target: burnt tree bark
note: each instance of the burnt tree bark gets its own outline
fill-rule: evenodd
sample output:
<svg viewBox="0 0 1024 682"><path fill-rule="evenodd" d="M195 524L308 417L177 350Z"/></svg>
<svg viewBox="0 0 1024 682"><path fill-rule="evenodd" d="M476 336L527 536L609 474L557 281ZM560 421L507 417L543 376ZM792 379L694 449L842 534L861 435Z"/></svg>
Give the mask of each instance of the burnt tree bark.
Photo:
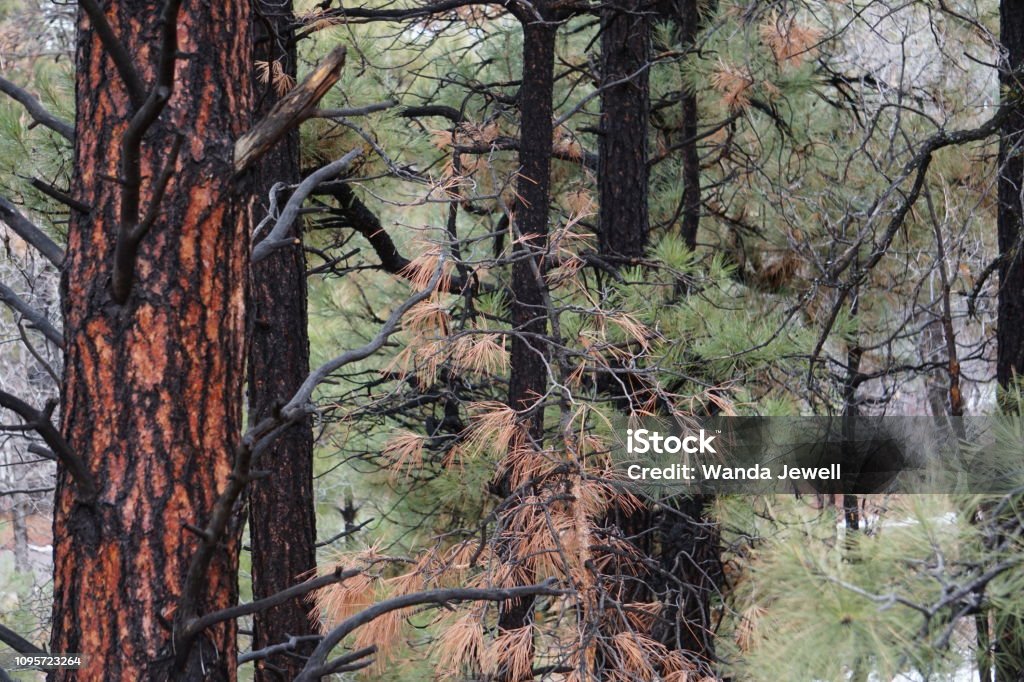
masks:
<svg viewBox="0 0 1024 682"><path fill-rule="evenodd" d="M1024 207L1021 200L1021 193L1024 186L1024 89L1024 6L1005 0L1001 4L1001 39L1007 61L999 76L1003 92L1007 93L1016 106L1001 128L999 159L997 231L1000 256L999 273L997 344L997 381L1003 387L1008 387L1012 381L1024 368L1024 250L1021 245L1024 238Z"/></svg>
<svg viewBox="0 0 1024 682"><path fill-rule="evenodd" d="M1024 186L1024 82L1024 4L1010 0L1001 0L1000 5L1000 36L1005 60L1000 71L1001 92L1015 106L1000 128L997 229L999 253L999 288L997 298L997 382L1001 388L1009 388L1024 368L1024 251L1021 244L1024 239L1024 209L1020 194ZM986 637L987 624L980 618L975 618L979 628L979 645L991 644L991 660L985 655L980 656L982 679L986 678L988 669L993 670L993 682L1018 681L1024 677L1024 639L1020 634L1024 625L1020 618L1006 613L996 613L990 637ZM1008 400L1007 405L1012 409L1018 408Z"/></svg>
<svg viewBox="0 0 1024 682"><path fill-rule="evenodd" d="M617 0L605 8L601 20L602 74L602 122L599 146L600 246L602 256L614 262L642 256L649 242L647 147L650 103L648 68L652 46L652 12L673 18L683 46L692 46L698 29L699 16L695 0L679 0L669 6L648 4L643 0ZM609 532L633 543L640 553L658 564L661 571L639 577L632 561L616 562L606 574L607 585L619 584L619 600L662 602L662 609L649 634L667 647L682 651L700 673L713 676L715 655L710 603L721 582L720 538L717 524L708 512L710 497L676 495L639 509L610 508L605 522ZM680 148L683 164L682 231L686 244L694 249L700 212L699 159L697 153L697 120L695 96L684 91L681 95L682 119ZM615 396L624 407L648 401L638 397L651 389L642 381L626 382L628 394ZM602 663L602 678L614 677L613 662ZM609 382L612 390L622 391L621 383ZM605 625L614 631L616 624L609 622Z"/></svg>
<svg viewBox="0 0 1024 682"><path fill-rule="evenodd" d="M686 244L691 250L696 248L701 209L701 173L698 149L698 104L696 94L684 86L680 96L681 114L681 145L683 182L681 233ZM700 26L700 14L697 0L676 0L676 23L682 47L687 50L693 49Z"/></svg>
<svg viewBox="0 0 1024 682"><path fill-rule="evenodd" d="M252 482L248 490L248 516L251 556L253 599L266 598L301 581L300 577L315 568L315 510L313 488L313 438L311 421L307 418L285 430L253 465L269 474ZM269 257L251 264L248 312L249 349L247 375L249 423L255 425L281 407L297 390L309 372L306 266L302 243L274 250ZM296 68L292 2L254 2L258 35L253 59L281 63L283 72L295 78ZM312 635L311 603L300 597L254 614L252 649L261 649L294 636ZM298 128L294 127L252 167L259 205L267 206L270 190L277 181L295 185L300 180ZM294 679L302 669L302 659L282 653L256 662L255 679L259 682ZM278 100L276 85L269 77L267 83L254 83L257 98L254 119L263 119ZM301 240L302 219L296 220L292 232ZM278 205L283 206L287 198L282 191ZM260 208L255 219L260 220L266 208ZM254 238L259 242L269 231Z"/></svg>
<svg viewBox="0 0 1024 682"><path fill-rule="evenodd" d="M553 121L554 54L556 25L531 18L524 21L524 61L519 103L521 117L520 136L518 199L514 209L515 245L513 249L512 284L513 301L511 310L513 328L520 333L512 337L510 356L511 366L509 405L518 410L534 410L528 414L530 435L539 440L543 434L543 410L534 403L547 392L547 361L543 338L547 331L546 288L543 278L544 260L542 256L548 236L549 192L552 151Z"/></svg>
<svg viewBox="0 0 1024 682"><path fill-rule="evenodd" d="M649 65L651 46L651 29L646 0L615 0L607 5L601 14L602 88L601 106L602 110L598 152L599 198L599 242L602 254L615 257L634 258L642 256L647 243L649 230L647 149L648 145L648 120L650 104Z"/></svg>
<svg viewBox="0 0 1024 682"><path fill-rule="evenodd" d="M550 174L553 143L553 119L554 56L557 25L528 16L523 17L523 70L519 96L520 124L519 178L513 219L515 244L513 248L512 285L513 302L511 308L513 329L520 333L512 337L510 357L509 405L525 414L529 434L537 443L543 439L543 406L536 403L546 393L548 352L544 338L547 332L547 290L543 277L548 228ZM503 630L522 628L532 622L534 597L524 596L501 604L498 626ZM503 474L497 488L503 497L511 493L508 474Z"/></svg>
<svg viewBox="0 0 1024 682"><path fill-rule="evenodd" d="M213 611L237 602L238 541L230 536L218 545L196 605L178 609L187 570L200 540L188 527L204 524L220 490L225 486L241 431L244 348L244 297L251 205L248 191L232 180L233 141L248 128L251 94L249 2L188 3L172 21L160 18L164 2L136 2L80 3L76 48L76 110L73 193L93 209L89 214L72 212L62 290L66 353L61 410L62 434L97 482L96 502L78 500L68 470L59 469L54 525L54 598L51 651L85 653L83 669L54 671L50 679L234 680L237 629L231 620L207 629L180 657L182 668L173 670L172 632L191 608ZM128 288L113 292L114 252L123 223L126 182L119 181L127 122L142 108L147 84L158 83L158 53L169 55L173 86L168 103L149 124L138 148L142 204L154 204L165 165L170 173L150 229L137 240Z"/></svg>

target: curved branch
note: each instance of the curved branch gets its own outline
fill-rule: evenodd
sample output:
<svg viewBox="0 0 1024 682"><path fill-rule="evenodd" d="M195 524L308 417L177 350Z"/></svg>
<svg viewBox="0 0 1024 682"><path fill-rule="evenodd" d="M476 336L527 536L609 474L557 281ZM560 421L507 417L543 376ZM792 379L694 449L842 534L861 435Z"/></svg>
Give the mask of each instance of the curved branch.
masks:
<svg viewBox="0 0 1024 682"><path fill-rule="evenodd" d="M58 118L45 109L37 98L5 78L0 77L0 90L22 105L35 122L52 130L73 143L74 139L74 130L72 125Z"/></svg>
<svg viewBox="0 0 1024 682"><path fill-rule="evenodd" d="M426 105L418 106L406 107L399 115L406 118L413 118L439 116L447 119L456 124L463 123L465 119L462 113L453 107L441 105Z"/></svg>
<svg viewBox="0 0 1024 682"><path fill-rule="evenodd" d="M83 502L90 504L96 500L97 488L93 479L84 463L73 451L70 446L50 420L49 415L39 411L12 394L0 390L0 407L6 408L17 414L40 435L53 452L56 457L68 470L76 482Z"/></svg>
<svg viewBox="0 0 1024 682"><path fill-rule="evenodd" d="M292 398L281 410L281 416L289 422L304 418L309 412L312 393L328 376L342 367L366 358L378 351L399 328L401 319L409 309L431 296L435 291L444 269L444 259L442 256L435 272L425 288L412 296L395 309L373 339L362 347L348 351L323 364L309 375Z"/></svg>
<svg viewBox="0 0 1024 682"><path fill-rule="evenodd" d="M974 287L970 293L967 300L967 308L969 317L973 318L976 314L977 300L987 281L1003 262L1005 256L1001 255L991 261L983 270L978 277Z"/></svg>
<svg viewBox="0 0 1024 682"><path fill-rule="evenodd" d="M4 198L0 196L0 217L20 238L33 247L55 266L60 268L65 256L63 249L59 246L39 228L20 213L14 205Z"/></svg>
<svg viewBox="0 0 1024 682"><path fill-rule="evenodd" d="M276 249L293 244L293 240L286 237L299 213L303 203L319 185L336 177L346 170L357 157L363 152L359 149L354 149L346 154L341 158L317 170L300 183L286 204L270 233L252 249L252 262L257 263L269 256Z"/></svg>

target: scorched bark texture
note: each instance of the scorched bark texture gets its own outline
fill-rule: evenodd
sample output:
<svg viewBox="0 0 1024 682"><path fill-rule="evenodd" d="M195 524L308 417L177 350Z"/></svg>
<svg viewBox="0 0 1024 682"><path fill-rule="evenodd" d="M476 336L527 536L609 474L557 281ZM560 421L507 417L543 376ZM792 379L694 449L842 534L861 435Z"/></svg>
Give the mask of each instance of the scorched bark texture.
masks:
<svg viewBox="0 0 1024 682"><path fill-rule="evenodd" d="M141 141L142 207L148 205L155 181L178 135L182 136L181 150L155 222L139 245L132 286L123 305L111 298L111 276L121 197L120 142L135 109L123 80L85 11L78 11L74 195L92 207L90 214L71 214L63 287L66 354L61 432L94 475L100 489L95 505L78 503L67 472L60 472L54 521L55 559L52 651L85 653L83 670L54 672L54 680L234 680L237 632L232 620L204 631L185 657L184 669L172 669L173 625L188 616L178 609L184 579L199 538L185 526L202 526L227 478L241 429L245 282L251 209L248 189L232 178L233 142L249 127L251 106L250 4L240 0L217 2L186 2L178 15L174 90L168 105ZM154 82L159 51L161 2L106 2L103 11L145 85ZM211 611L232 605L237 599L238 540L230 535L218 548L195 611Z"/></svg>

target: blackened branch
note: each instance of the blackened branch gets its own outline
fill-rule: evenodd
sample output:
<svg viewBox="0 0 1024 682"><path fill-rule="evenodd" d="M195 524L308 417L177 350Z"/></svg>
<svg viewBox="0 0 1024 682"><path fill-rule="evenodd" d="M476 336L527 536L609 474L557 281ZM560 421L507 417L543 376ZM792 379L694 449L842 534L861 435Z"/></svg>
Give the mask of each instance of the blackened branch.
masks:
<svg viewBox="0 0 1024 682"><path fill-rule="evenodd" d="M186 637L193 637L204 629L221 622L257 613L310 593L325 586L340 583L359 574L359 570L354 569L344 570L339 567L332 573L307 580L262 599L245 604L241 604L196 618L186 625L182 635Z"/></svg>
<svg viewBox="0 0 1024 682"><path fill-rule="evenodd" d="M67 193L48 183L38 178L31 178L30 182L33 187L49 197L67 206L72 209L81 213L89 213L91 209L88 205L74 198Z"/></svg>
<svg viewBox="0 0 1024 682"><path fill-rule="evenodd" d="M370 243L381 263L381 269L391 274L407 277L411 274L407 268L411 261L401 254L391 237L383 227L379 219L356 195L349 185L342 183L333 183L328 186L324 186L317 192L332 196L338 203L338 208L333 210L340 214L347 226L358 232ZM466 283L462 277L454 276L446 279L444 290L450 293L460 293L465 289Z"/></svg>
<svg viewBox="0 0 1024 682"><path fill-rule="evenodd" d="M20 238L33 247L55 266L60 268L65 256L63 249L57 244L39 228L20 213L15 206L4 198L0 196L0 217Z"/></svg>
<svg viewBox="0 0 1024 682"><path fill-rule="evenodd" d="M21 654L34 655L45 654L46 652L19 635L11 629L0 624L0 641L7 645L16 652Z"/></svg>
<svg viewBox="0 0 1024 682"><path fill-rule="evenodd" d="M459 110L449 106L439 105L426 105L422 106L407 107L402 111L400 115L406 118L412 118L438 116L446 118L456 124L463 123L465 120L463 115Z"/></svg>
<svg viewBox="0 0 1024 682"><path fill-rule="evenodd" d="M134 61L123 44L115 34L103 10L96 0L80 0L80 5L88 16L103 46L113 61L123 81L133 107L137 109L142 106L146 96L143 83L134 67Z"/></svg>
<svg viewBox="0 0 1024 682"><path fill-rule="evenodd" d="M0 391L0 407L8 409L18 415L43 438L61 464L66 467L78 486L79 498L84 503L91 504L96 500L97 488L92 476L81 459L73 451L67 442L52 423L48 414L37 410L19 398L4 391Z"/></svg>
<svg viewBox="0 0 1024 682"><path fill-rule="evenodd" d="M178 50L177 33L177 19L182 0L167 0L160 15L159 24L161 41L157 67L156 81L143 102L130 121L121 141L121 197L120 220L111 286L114 300L122 304L126 301L131 289L138 246L149 226L140 223L141 188L142 180L141 162L143 137L156 122L173 94L175 62ZM165 187L154 187L149 213L155 213L168 180L163 177L174 165L181 142L179 137L173 144L170 155L160 175Z"/></svg>

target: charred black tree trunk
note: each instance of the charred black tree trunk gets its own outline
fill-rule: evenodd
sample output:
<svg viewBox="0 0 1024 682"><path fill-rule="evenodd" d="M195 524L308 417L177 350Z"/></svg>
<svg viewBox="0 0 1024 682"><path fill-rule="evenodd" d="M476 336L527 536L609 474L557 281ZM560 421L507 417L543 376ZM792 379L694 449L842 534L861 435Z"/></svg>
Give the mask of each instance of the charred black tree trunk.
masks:
<svg viewBox="0 0 1024 682"><path fill-rule="evenodd" d="M52 680L235 680L236 648L235 621L220 622L187 643L173 641L184 621L237 603L238 541L229 535L216 544L201 584L185 580L198 549L208 542L190 529L207 524L216 500L226 485L241 434L244 351L244 307L251 213L250 191L233 177L233 142L250 126L251 82L250 3L246 0L183 4L176 19L161 18L164 1L111 1L91 17L80 4L76 48L76 110L73 195L92 208L90 212L72 212L62 287L66 349L61 416L62 435L96 482L95 500L79 499L67 468L59 468L54 519L54 593L51 651L84 653L83 669L53 671ZM153 217L151 227L135 240L132 204ZM151 106L169 94L165 109ZM161 84L172 73L173 90ZM161 200L161 177L169 177ZM126 130L145 130L138 138Z"/></svg>
<svg viewBox="0 0 1024 682"><path fill-rule="evenodd" d="M711 604L714 597L719 594L723 583L720 531L717 521L710 514L709 507L715 498L708 496L687 496L679 495L666 501L656 513L658 550L655 556L661 567L661 577L654 581L654 590L665 605L652 633L664 646L682 651L702 674L714 678L715 648L715 625L712 621Z"/></svg>
<svg viewBox="0 0 1024 682"><path fill-rule="evenodd" d="M513 219L515 245L513 249L512 282L512 324L515 331L511 344L511 371L508 402L515 409L523 412L530 436L539 443L543 436L543 406L537 403L546 392L548 373L546 283L543 277L548 232L549 196L553 127L554 54L557 25L526 16L521 18L524 36L524 62L519 104L521 118L520 137L518 196ZM503 603L499 617L499 627L504 630L521 628L532 622L533 598L522 598ZM499 494L506 496L511 493L508 476L504 475L498 485ZM516 557L509 556L507 560L516 561Z"/></svg>
<svg viewBox="0 0 1024 682"><path fill-rule="evenodd" d="M544 253L548 232L549 194L553 128L553 78L556 25L529 19L524 24L524 63L519 105L521 117L520 137L518 198L514 211L514 240L512 275L512 324L515 331L511 344L511 371L508 404L519 411L532 410L528 415L530 434L539 441L543 434L543 410L535 403L547 392L547 354L543 337L547 334L546 285L544 279Z"/></svg>
<svg viewBox="0 0 1024 682"><path fill-rule="evenodd" d="M1024 89L1024 5L1008 0L1001 2L1001 38L1007 61L1000 77L1001 86L1015 104L1015 110L1002 126L999 153L998 204L998 243L1000 255L999 276L997 343L997 379L1000 386L1007 387L1024 368L1024 251L1022 247L1024 216L1021 195L1024 184Z"/></svg>
<svg viewBox="0 0 1024 682"><path fill-rule="evenodd" d="M710 498L679 495L630 512L616 508L610 509L606 520L607 532L628 540L661 569L637 575L635 562L614 562L603 583L621 585L614 596L621 601L656 601L664 605L649 634L671 649L681 650L703 675L713 675L714 644L711 603L721 583L720 545L717 524L706 514ZM655 8L640 0L621 0L604 9L601 28L602 64L602 123L599 147L600 241L602 256L614 262L643 255L649 240L647 143L650 106L647 68L651 47L651 13ZM682 94L684 187L682 211L685 242L694 248L700 209L699 163L696 144L696 100L691 94ZM675 19L686 45L692 45L699 20L695 1L682 0L669 8L656 8ZM623 405L646 403L646 399L636 396L651 390L642 380L625 384L634 396L620 396ZM613 678L616 671L602 664L604 677ZM608 382L611 389L621 391L621 382Z"/></svg>
<svg viewBox="0 0 1024 682"><path fill-rule="evenodd" d="M254 465L269 474L249 484L248 507L253 597L265 598L299 582L302 576L315 568L315 512L313 488L313 440L311 422L307 419L288 428ZM252 265L248 325L250 339L248 370L249 424L255 424L270 415L293 395L309 371L306 266L302 243L273 251L272 255ZM281 64L281 72L295 78L296 58L292 29L294 22L291 2L257 1L254 5L256 38L254 60ZM253 618L253 650L289 640L289 636L313 635L309 601L299 598L257 613ZM298 130L293 128L254 168L257 197L257 222L266 214L271 187L278 182L293 184L300 180ZM302 668L302 659L283 653L257 662L255 679L260 682L294 679ZM256 110L254 118L258 120L276 104L279 84L270 79L255 84ZM301 239L302 220L295 220L294 234ZM283 206L288 196L281 191L277 206Z"/></svg>
<svg viewBox="0 0 1024 682"><path fill-rule="evenodd" d="M1024 238L1024 209L1021 199L1024 182L1024 89L1024 5L1014 0L1003 0L1000 4L1000 34L1006 60L1000 73L1001 90L1015 108L1001 128L999 158L997 231L1000 257L997 308L997 381L1001 388L1009 388L1024 368L1024 250L1021 243ZM991 641L992 661L982 657L982 668L992 664L995 682L1018 682L1024 678L1024 621L1010 614L996 613L991 639L984 636L987 625L981 617L976 619L979 629L979 645ZM1008 407L1017 409L1007 400Z"/></svg>
<svg viewBox="0 0 1024 682"><path fill-rule="evenodd" d="M684 87L680 96L681 114L681 144L683 184L681 233L686 244L692 249L696 248L701 209L701 173L697 139L698 131L698 106L696 94ZM677 0L676 21L682 47L686 50L692 49L695 44L700 24L700 15L697 0Z"/></svg>
<svg viewBox="0 0 1024 682"><path fill-rule="evenodd" d="M606 6L601 16L602 86L602 112L599 141L598 169L599 179L599 239L602 253L609 257L634 258L642 256L648 241L649 224L648 211L648 178L647 163L649 98L649 62L651 46L651 29L646 0L615 0Z"/></svg>

